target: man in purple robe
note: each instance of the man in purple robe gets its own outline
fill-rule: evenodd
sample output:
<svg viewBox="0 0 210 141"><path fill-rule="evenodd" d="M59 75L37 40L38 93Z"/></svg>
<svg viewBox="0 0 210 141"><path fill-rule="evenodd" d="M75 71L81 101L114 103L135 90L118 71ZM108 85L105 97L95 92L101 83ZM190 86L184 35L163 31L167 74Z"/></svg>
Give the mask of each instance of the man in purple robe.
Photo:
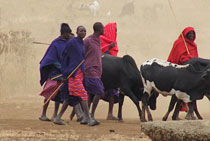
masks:
<svg viewBox="0 0 210 141"><path fill-rule="evenodd" d="M91 118L97 122L99 125L99 122L95 120L94 114L97 107L99 101L102 97L104 94L104 88L103 84L101 80L102 70L102 56L101 51L100 40L99 36L104 34L104 27L102 23L98 22L96 22L93 26L94 33L86 38L84 41L85 47L85 77L84 82L85 88L89 96L89 104L90 106L92 101L91 99L92 95L94 95L92 107L91 112Z"/></svg>
<svg viewBox="0 0 210 141"><path fill-rule="evenodd" d="M86 90L84 89L83 82L84 72L85 68L84 64L80 64L84 61L85 57L85 50L84 46L83 39L86 35L86 31L85 27L81 26L79 26L76 31L77 35L78 36L68 41L66 46L63 52L62 71L63 76L66 81L68 82L68 86L69 96L67 96L58 115L55 119L54 122L55 124L64 125L66 124L61 118L71 101L70 96L74 96L79 98L81 100L81 104L84 112L83 120L79 123L82 124L86 124L90 126L98 125L95 121L91 119L89 115L88 96Z"/></svg>
<svg viewBox="0 0 210 141"><path fill-rule="evenodd" d="M48 48L45 54L40 62L40 74L41 78L40 82L41 86L45 83L45 85L41 95L45 97L44 102L44 104L47 100L47 99L53 92L56 88L60 84L62 79L61 70L62 53L67 42L72 36L72 31L67 23L63 23L62 22L60 31L61 35L53 41L52 42ZM52 117L53 120L57 115L58 110L59 108L59 104L61 101L61 100L58 93L52 100L56 101L55 102L55 106L54 113ZM47 110L49 103L48 101L43 107L42 113L40 117L38 118L42 121L51 121L46 115Z"/></svg>

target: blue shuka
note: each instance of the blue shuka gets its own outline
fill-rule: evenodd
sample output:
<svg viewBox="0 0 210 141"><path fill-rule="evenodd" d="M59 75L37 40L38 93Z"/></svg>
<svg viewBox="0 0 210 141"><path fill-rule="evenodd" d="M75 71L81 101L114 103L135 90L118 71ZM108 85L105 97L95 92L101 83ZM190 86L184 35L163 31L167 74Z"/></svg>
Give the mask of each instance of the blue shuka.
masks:
<svg viewBox="0 0 210 141"><path fill-rule="evenodd" d="M68 40L66 40L60 37L59 37L55 39L48 48L44 56L40 62L40 78L41 76L40 82L41 86L43 85L45 81L49 78L51 78L60 74L61 74L61 69L62 53L65 47Z"/></svg>
<svg viewBox="0 0 210 141"><path fill-rule="evenodd" d="M84 60L85 50L83 40L80 39L76 37L68 41L66 46L63 52L62 58L63 56L62 67L62 73L64 78L67 79L67 78L75 68L79 65L82 60ZM61 90L63 94L61 98L62 101L70 97L71 100L70 105L73 106L80 102L81 99L79 97L75 96L73 96L69 95L68 87L68 83L69 82L65 81L63 86L62 86ZM83 72L84 72L84 65L83 63L80 67ZM72 76L73 78L78 70L78 69L76 70Z"/></svg>
<svg viewBox="0 0 210 141"><path fill-rule="evenodd" d="M67 78L76 67L84 60L85 56L85 50L83 40L80 39L76 37L68 41L66 46L64 50L62 55L63 59L62 64L62 73L64 78ZM84 62L80 67L84 74ZM78 70L78 69L76 70L72 76L73 78Z"/></svg>

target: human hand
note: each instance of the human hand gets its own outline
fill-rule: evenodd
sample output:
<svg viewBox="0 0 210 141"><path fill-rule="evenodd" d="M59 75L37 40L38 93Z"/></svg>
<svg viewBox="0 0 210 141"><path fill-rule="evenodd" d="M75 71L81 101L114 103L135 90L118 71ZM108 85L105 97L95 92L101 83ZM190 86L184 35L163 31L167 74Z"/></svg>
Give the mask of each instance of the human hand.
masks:
<svg viewBox="0 0 210 141"><path fill-rule="evenodd" d="M111 49L115 46L115 42L113 42L109 45L109 49Z"/></svg>

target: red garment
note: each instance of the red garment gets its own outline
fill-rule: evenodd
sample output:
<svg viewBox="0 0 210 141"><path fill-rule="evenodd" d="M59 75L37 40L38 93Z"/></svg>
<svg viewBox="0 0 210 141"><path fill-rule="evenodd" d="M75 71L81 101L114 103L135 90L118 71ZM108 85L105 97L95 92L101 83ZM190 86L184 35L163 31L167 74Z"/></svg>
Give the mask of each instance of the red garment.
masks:
<svg viewBox="0 0 210 141"><path fill-rule="evenodd" d="M175 41L172 49L169 56L167 61L169 61L169 62L181 65L187 61L195 57L199 57L198 56L197 46L195 42L194 42L196 38L196 33L195 36L195 37L193 41L190 40L186 38L187 33L191 31L194 31L194 34L195 32L194 28L190 27L188 27L184 29L182 33L184 37L188 49L190 54L189 55L185 46L184 41L181 35L181 33L179 37L176 41Z"/></svg>
<svg viewBox="0 0 210 141"><path fill-rule="evenodd" d="M83 101L87 101L88 100L88 96L83 84L83 79L84 75L81 69L79 69L76 74L75 77L71 77L68 79L68 83L69 95L77 96L81 98Z"/></svg>
<svg viewBox="0 0 210 141"><path fill-rule="evenodd" d="M190 27L188 27L184 29L182 33L184 37L184 39L183 41L183 38L181 34L180 34L179 38L175 41L172 49L169 56L167 61L169 61L169 62L181 65L185 63L187 61L193 58L198 57L198 55L197 46L195 42L194 42L196 38L196 34L194 28ZM191 31L194 31L195 35L195 37L193 41L190 40L186 38L187 33ZM187 108L185 108L189 105L186 102L186 107L182 107L180 111L183 111L187 112ZM185 41L190 54L189 55L185 46L184 40Z"/></svg>
<svg viewBox="0 0 210 141"><path fill-rule="evenodd" d="M61 81L59 81L48 79L45 83L45 84L41 93L39 94L44 97L46 98L44 99L48 99L54 92L59 86L61 83ZM54 94L55 95L50 98L52 99L56 98L55 97L58 93L58 91Z"/></svg>
<svg viewBox="0 0 210 141"><path fill-rule="evenodd" d="M104 53L108 50L109 46L112 42L115 42L115 46L111 49L109 53L111 54L109 55L117 56L118 51L118 47L116 39L117 38L116 29L116 23L107 23L109 24L105 25L104 30L104 34L100 36L101 43L101 47L102 53Z"/></svg>

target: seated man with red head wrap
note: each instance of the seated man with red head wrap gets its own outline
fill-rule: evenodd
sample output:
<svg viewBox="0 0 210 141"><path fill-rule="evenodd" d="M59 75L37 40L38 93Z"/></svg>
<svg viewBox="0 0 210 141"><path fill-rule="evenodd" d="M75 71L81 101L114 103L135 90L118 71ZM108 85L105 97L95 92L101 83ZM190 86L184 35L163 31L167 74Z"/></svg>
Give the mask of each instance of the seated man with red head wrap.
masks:
<svg viewBox="0 0 210 141"><path fill-rule="evenodd" d="M118 51L118 47L116 37L117 39L117 27L116 23L109 23L105 25L104 30L104 34L100 36L101 46L102 53L111 54L109 55L117 56ZM104 100L108 102L109 102L109 108L108 113L107 120L117 120L117 118L113 116L113 109L114 103L117 103L118 101L118 97L119 95L118 90L114 89L109 89L111 90L106 90L103 99Z"/></svg>
<svg viewBox="0 0 210 141"><path fill-rule="evenodd" d="M192 27L186 27L182 32L178 38L174 43L173 47L171 51L167 61L177 64L182 65L187 61L193 58L198 57L198 55L197 46L195 42L194 42L196 38L196 34L194 28ZM181 111L187 111L187 109L183 107L182 107Z"/></svg>
<svg viewBox="0 0 210 141"><path fill-rule="evenodd" d="M172 63L175 63L181 65L185 63L187 61L195 57L199 57L198 56L197 46L195 42L196 36L194 28L190 27L188 27L184 29L182 33L179 37L174 43L173 47L168 58L168 61Z"/></svg>

